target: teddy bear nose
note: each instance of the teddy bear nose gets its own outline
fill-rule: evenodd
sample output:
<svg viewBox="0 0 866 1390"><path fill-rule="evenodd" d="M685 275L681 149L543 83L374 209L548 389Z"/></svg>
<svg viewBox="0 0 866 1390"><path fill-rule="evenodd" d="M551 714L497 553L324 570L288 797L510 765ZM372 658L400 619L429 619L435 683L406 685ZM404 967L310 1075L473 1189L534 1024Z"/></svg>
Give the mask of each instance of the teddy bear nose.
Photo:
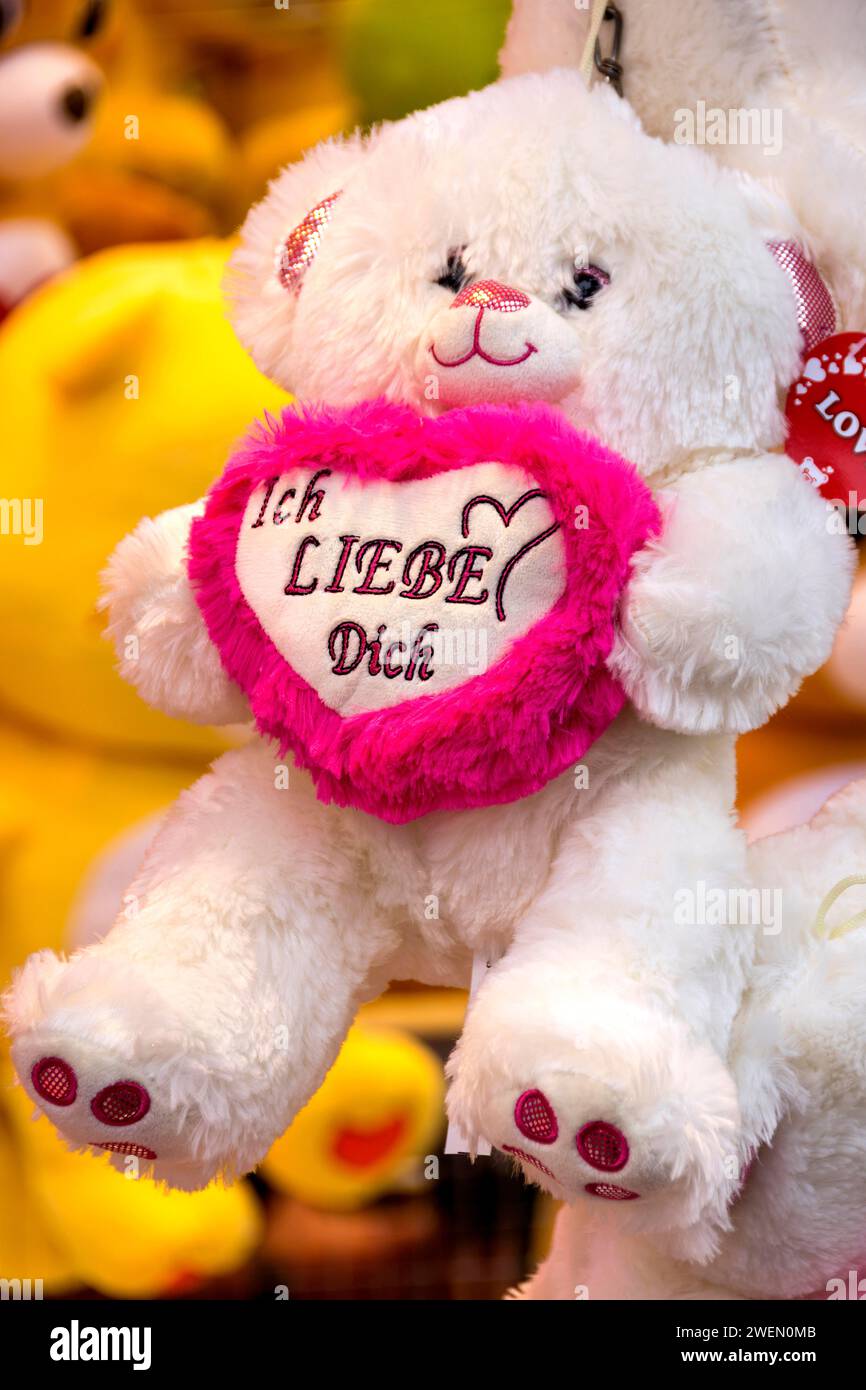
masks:
<svg viewBox="0 0 866 1390"><path fill-rule="evenodd" d="M455 298L450 307L455 308L467 306L502 312L515 312L530 305L530 298L523 292L491 279L487 279L474 282L464 287Z"/></svg>

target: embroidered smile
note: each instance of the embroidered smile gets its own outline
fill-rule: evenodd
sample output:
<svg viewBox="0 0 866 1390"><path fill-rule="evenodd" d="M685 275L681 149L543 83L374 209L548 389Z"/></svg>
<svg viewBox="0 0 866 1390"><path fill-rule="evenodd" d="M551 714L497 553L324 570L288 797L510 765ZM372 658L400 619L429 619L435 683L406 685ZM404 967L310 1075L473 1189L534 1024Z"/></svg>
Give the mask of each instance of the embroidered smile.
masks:
<svg viewBox="0 0 866 1390"><path fill-rule="evenodd" d="M494 366L509 367L519 365L526 361L538 349L527 340L523 354L513 358L497 358L486 352L482 347L480 341L481 323L485 308L481 307L476 317L473 333L473 341L469 350L460 357L449 360L442 359L437 353L435 343L431 343L429 350L438 365L447 368L457 367L469 361L476 356Z"/></svg>

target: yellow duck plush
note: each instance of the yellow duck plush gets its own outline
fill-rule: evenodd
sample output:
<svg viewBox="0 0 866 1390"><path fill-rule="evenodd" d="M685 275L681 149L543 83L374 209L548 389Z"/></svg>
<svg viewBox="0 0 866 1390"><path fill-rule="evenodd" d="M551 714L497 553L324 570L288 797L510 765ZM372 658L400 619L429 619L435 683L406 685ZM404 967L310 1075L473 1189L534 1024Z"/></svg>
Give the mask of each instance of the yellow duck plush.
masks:
<svg viewBox="0 0 866 1390"><path fill-rule="evenodd" d="M376 1024L375 1005L350 1032L336 1062L317 1093L272 1148L261 1169L268 1181L313 1207L349 1211L362 1206L389 1190L402 1177L415 1185L423 1175L423 1159L438 1136L444 1112L444 1077L442 1063L428 1046L404 1033Z"/></svg>
<svg viewBox="0 0 866 1390"><path fill-rule="evenodd" d="M5 460L0 535L0 990L16 964L36 947L68 947L71 935L107 929L156 817L224 744L214 732L173 721L146 707L116 675L96 607L100 570L117 539L141 516L203 492L253 417L280 410L287 398L257 373L224 319L220 287L228 244L207 240L159 246L118 248L87 259L31 297L0 329L0 451ZM29 1103L13 1081L5 1048L0 1051L0 1277L43 1278L47 1295L84 1282L116 1297L157 1295L236 1267L250 1254L259 1236L260 1217L249 1187L176 1195L121 1176L100 1158L68 1152L44 1119L31 1124ZM324 1206L353 1207L380 1194L435 1135L442 1113L442 1073L437 1059L398 1030L355 1028L320 1094L272 1153L265 1173L276 1186Z"/></svg>

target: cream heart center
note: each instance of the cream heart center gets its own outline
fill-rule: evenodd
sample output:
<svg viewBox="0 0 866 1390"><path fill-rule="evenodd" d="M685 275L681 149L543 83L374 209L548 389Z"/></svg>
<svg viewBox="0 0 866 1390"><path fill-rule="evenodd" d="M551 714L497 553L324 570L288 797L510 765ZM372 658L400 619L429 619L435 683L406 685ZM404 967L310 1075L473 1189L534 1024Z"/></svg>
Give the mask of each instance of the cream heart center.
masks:
<svg viewBox="0 0 866 1390"><path fill-rule="evenodd" d="M440 694L496 666L512 642L548 614L566 590L565 544L547 497L528 473L515 466L488 461L413 481L363 480L326 469L295 469L252 490L238 535L235 570L243 596L282 657L317 693L325 705L345 717L391 707L416 696Z"/></svg>

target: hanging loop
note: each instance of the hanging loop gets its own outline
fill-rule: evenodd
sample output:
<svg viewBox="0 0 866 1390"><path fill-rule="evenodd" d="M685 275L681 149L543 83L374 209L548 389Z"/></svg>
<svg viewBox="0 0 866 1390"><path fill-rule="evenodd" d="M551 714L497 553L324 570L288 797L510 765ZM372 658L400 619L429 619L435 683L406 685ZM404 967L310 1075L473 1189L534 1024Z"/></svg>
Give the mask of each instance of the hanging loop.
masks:
<svg viewBox="0 0 866 1390"><path fill-rule="evenodd" d="M829 890L819 906L814 925L815 935L820 939L838 939L866 922L866 908L859 911L832 929L828 928L826 918L830 909L839 897L850 888L859 885L866 885L866 874L852 874L842 879Z"/></svg>
<svg viewBox="0 0 866 1390"><path fill-rule="evenodd" d="M619 59L623 30L623 20L622 13L615 4L608 4L604 10L603 22L613 24L610 52L606 55L602 55L600 34L596 37L594 51L594 63L597 70L622 98L623 93L622 83L623 67Z"/></svg>

